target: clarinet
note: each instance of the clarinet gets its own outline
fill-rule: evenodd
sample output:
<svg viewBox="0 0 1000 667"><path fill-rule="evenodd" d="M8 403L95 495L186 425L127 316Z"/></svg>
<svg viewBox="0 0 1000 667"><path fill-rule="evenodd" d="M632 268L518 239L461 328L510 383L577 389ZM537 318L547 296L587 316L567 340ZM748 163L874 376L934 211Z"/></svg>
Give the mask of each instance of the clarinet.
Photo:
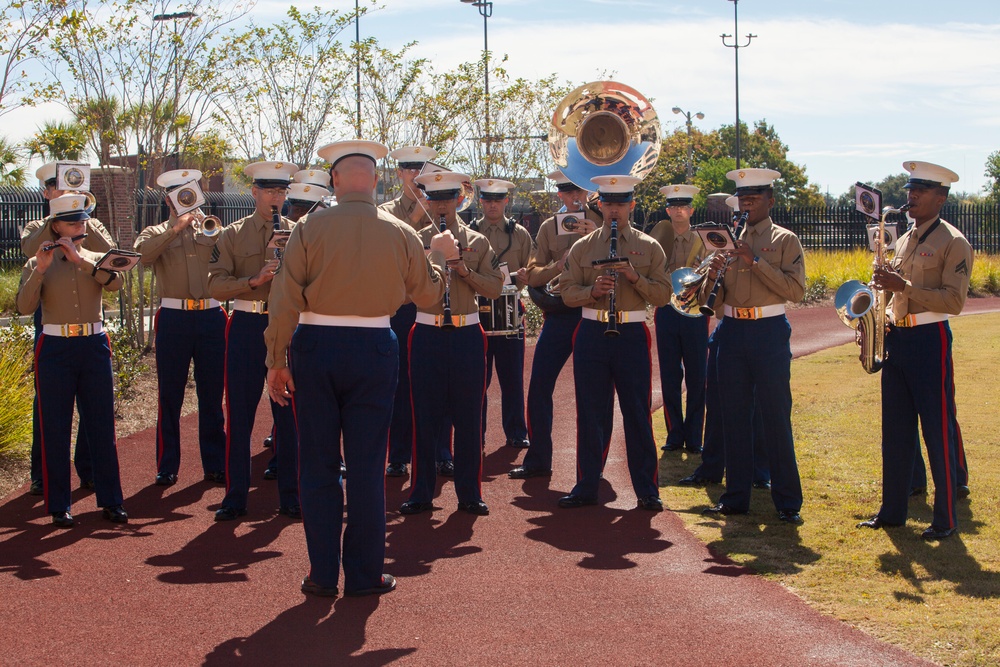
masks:
<svg viewBox="0 0 1000 667"><path fill-rule="evenodd" d="M445 290L443 300L443 316L440 328L445 329L456 329L452 316L450 296L450 285L451 267L446 265L445 278ZM447 219L445 215L441 215L439 221L439 232L444 233L447 229Z"/></svg>
<svg viewBox="0 0 1000 667"><path fill-rule="evenodd" d="M281 230L281 218L278 207L272 205L271 209L273 225L273 234L276 236ZM280 270L281 266L283 252L280 246L278 239L275 239L274 258L278 260L278 266L275 268L273 273L275 274Z"/></svg>
<svg viewBox="0 0 1000 667"><path fill-rule="evenodd" d="M718 273L714 284L705 304L699 308L701 314L710 317L715 316L715 311L714 306L726 272L733 258L729 257ZM734 238L738 240L748 218L749 212L743 211L736 222L736 228L734 232Z"/></svg>
<svg viewBox="0 0 1000 667"><path fill-rule="evenodd" d="M616 292L618 277L617 271L613 269L609 272L613 277L613 283L612 288L608 295L609 299L607 328L604 332L606 336L613 337L617 337L620 333L618 329L616 302ZM609 253L608 260L617 259L618 225L617 219L613 218L610 223L609 244Z"/></svg>

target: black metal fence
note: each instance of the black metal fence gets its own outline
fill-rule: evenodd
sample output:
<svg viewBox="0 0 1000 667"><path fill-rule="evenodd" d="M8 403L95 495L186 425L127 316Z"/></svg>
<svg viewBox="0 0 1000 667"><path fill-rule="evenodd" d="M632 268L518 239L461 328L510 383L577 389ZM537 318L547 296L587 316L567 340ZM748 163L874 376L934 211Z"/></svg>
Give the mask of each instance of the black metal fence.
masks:
<svg viewBox="0 0 1000 667"><path fill-rule="evenodd" d="M805 248L838 250L867 247L866 224L871 221L851 207L777 208L772 210L772 219L778 224L795 232ZM0 192L0 268L20 267L27 260L20 252L20 232L24 225L47 215L48 207L39 189L1 187ZM1000 206L985 204L945 206L941 216L962 231L977 252L1000 254ZM248 195L221 193L206 193L207 204L202 209L218 217L227 225L251 213L254 207L253 199ZM136 224L137 231L147 226L160 223L168 218L168 210L159 191L136 192L137 213ZM646 215L638 214L637 219L644 220L648 229L664 216L662 210ZM694 224L708 220L706 209L697 209L693 217Z"/></svg>

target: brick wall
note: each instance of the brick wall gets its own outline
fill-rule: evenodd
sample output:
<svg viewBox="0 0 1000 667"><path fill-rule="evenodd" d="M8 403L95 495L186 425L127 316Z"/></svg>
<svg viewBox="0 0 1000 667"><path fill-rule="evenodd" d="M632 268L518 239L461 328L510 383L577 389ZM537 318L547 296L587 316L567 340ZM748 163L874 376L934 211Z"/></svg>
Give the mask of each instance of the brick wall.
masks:
<svg viewBox="0 0 1000 667"><path fill-rule="evenodd" d="M97 206L93 215L103 223L121 248L131 249L136 235L135 229L136 205L135 193L136 189L136 178L134 172L126 168L115 166L94 167L91 174L91 189L97 200Z"/></svg>

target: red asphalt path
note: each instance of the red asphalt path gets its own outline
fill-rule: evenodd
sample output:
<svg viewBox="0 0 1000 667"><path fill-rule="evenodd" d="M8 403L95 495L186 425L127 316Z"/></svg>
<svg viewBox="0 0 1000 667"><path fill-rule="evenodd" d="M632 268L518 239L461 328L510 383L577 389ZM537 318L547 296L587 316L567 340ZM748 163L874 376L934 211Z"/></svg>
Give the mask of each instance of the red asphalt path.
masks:
<svg viewBox="0 0 1000 667"><path fill-rule="evenodd" d="M493 514L481 519L457 512L453 484L443 483L435 513L403 518L395 510L406 497L407 480L386 480L389 515L386 571L399 577L399 589L384 597L323 599L304 597L297 588L308 567L302 526L277 514L277 488L260 477L270 453L255 444L254 479L245 522L213 523L223 489L201 481L195 415L182 419L183 458L179 484L167 489L154 486L154 430L120 439L119 452L129 525L115 526L101 519L91 492L73 492L76 528L54 529L41 501L19 488L0 503L0 593L3 597L1 664L96 665L226 664L381 665L903 665L928 663L815 611L787 590L709 552L671 511L658 514L637 510L626 468L622 431L616 432L601 491L602 506L560 511L555 501L573 485L575 446L572 370L565 368L556 391L555 468L553 478L519 482L505 477L521 453L504 447L498 420L499 392L493 382L483 492ZM837 321L831 307L790 311L796 353L851 340L852 332ZM260 444L271 421L262 401L253 442ZM998 308L998 298L969 301L969 312ZM767 530L795 530L774 520Z"/></svg>

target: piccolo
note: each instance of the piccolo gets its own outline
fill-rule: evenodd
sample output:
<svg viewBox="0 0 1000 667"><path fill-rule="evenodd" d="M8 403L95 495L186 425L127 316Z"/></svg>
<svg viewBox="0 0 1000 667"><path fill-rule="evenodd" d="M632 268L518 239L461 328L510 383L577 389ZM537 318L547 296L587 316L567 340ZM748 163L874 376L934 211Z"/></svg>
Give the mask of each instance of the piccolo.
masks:
<svg viewBox="0 0 1000 667"><path fill-rule="evenodd" d="M46 252L51 251L57 248L61 247L61 245L57 243L51 243L46 245L42 246L41 251ZM76 236L70 238L70 241L73 242L79 241L85 239L88 235L87 233L83 233Z"/></svg>

